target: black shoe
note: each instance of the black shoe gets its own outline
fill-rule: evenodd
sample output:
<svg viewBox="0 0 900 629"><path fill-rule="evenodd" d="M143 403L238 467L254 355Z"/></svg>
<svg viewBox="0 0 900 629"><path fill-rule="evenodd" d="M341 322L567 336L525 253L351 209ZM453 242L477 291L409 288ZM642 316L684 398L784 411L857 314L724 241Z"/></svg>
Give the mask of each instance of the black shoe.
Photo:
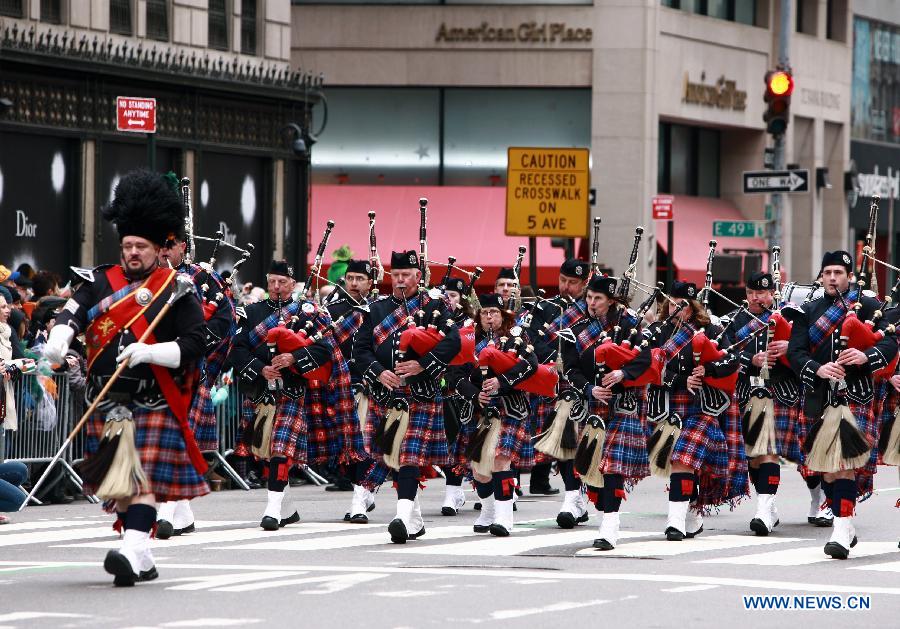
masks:
<svg viewBox="0 0 900 629"><path fill-rule="evenodd" d="M575 527L577 520L573 514L569 512L560 512L557 516L556 521L559 527L563 529L571 529Z"/></svg>
<svg viewBox="0 0 900 629"><path fill-rule="evenodd" d="M479 500L479 502L474 503L474 510L479 511L482 509L482 505Z"/></svg>
<svg viewBox="0 0 900 629"><path fill-rule="evenodd" d="M149 581L155 580L159 575L154 565L148 570L140 572L138 576L138 581L144 582Z"/></svg>
<svg viewBox="0 0 900 629"><path fill-rule="evenodd" d="M396 518L391 521L388 527L388 531L391 537L391 542L398 544L405 544L409 537L409 535L405 525L400 518Z"/></svg>
<svg viewBox="0 0 900 629"><path fill-rule="evenodd" d="M342 479L332 484L330 484L325 487L325 491L333 492L336 491L353 491L353 487L351 481L344 479Z"/></svg>
<svg viewBox="0 0 900 629"><path fill-rule="evenodd" d="M176 536L181 536L179 535L195 532L195 525L192 521L192 523L186 527L184 527L179 529L175 529L173 534Z"/></svg>
<svg viewBox="0 0 900 629"><path fill-rule="evenodd" d="M702 524L699 529L693 532L688 532L683 536L689 539L693 538L703 532L704 529Z"/></svg>
<svg viewBox="0 0 900 629"><path fill-rule="evenodd" d="M556 495L560 493L560 490L549 485L545 486L531 486L529 489L529 493L532 495Z"/></svg>
<svg viewBox="0 0 900 629"><path fill-rule="evenodd" d="M263 482L255 471L251 471L244 480L251 489L258 489L263 486Z"/></svg>
<svg viewBox="0 0 900 629"><path fill-rule="evenodd" d="M452 507L446 506L442 506L441 511L442 516L454 516L458 515L458 510Z"/></svg>
<svg viewBox="0 0 900 629"><path fill-rule="evenodd" d="M491 535L502 537L506 537L510 535L510 532L504 526L495 523L490 525L489 531Z"/></svg>
<svg viewBox="0 0 900 629"><path fill-rule="evenodd" d="M171 538L175 532L173 525L169 522L165 520L157 520L157 525L155 537L163 540Z"/></svg>
<svg viewBox="0 0 900 629"><path fill-rule="evenodd" d="M424 535L426 531L424 525L418 532L409 534L408 539L413 540L423 536Z"/></svg>
<svg viewBox="0 0 900 629"><path fill-rule="evenodd" d="M490 532L491 525L479 525L475 524L477 525L473 525L473 531L476 533L486 533Z"/></svg>
<svg viewBox="0 0 900 629"><path fill-rule="evenodd" d="M665 531L666 539L669 541L681 541L685 538L685 534L680 531L674 527L668 527ZM694 535L700 532L699 529Z"/></svg>
<svg viewBox="0 0 900 629"><path fill-rule="evenodd" d="M602 538L598 538L593 541L593 547L598 550L606 551L615 549L613 548L615 547L606 540Z"/></svg>
<svg viewBox="0 0 900 629"><path fill-rule="evenodd" d="M368 518L366 514L358 514L351 516L348 512L346 520L354 524L368 524Z"/></svg>
<svg viewBox="0 0 900 629"><path fill-rule="evenodd" d="M833 558L845 560L849 557L849 550L836 542L827 542L824 548L825 553ZM851 549L857 545L858 540L855 535L850 544Z"/></svg>
<svg viewBox="0 0 900 629"><path fill-rule="evenodd" d="M261 521L260 525L263 530L270 531L274 531L278 530L279 526L279 521L274 518L270 516L264 516Z"/></svg>
<svg viewBox="0 0 900 629"><path fill-rule="evenodd" d="M833 527L833 518L817 517L808 517L808 522L813 525L817 527L824 528L829 528Z"/></svg>
<svg viewBox="0 0 900 629"><path fill-rule="evenodd" d="M127 558L118 551L112 550L107 553L104 562L104 569L110 574L114 575L114 586L119 587L129 587L134 586L136 582L140 577L133 572L131 565Z"/></svg>
<svg viewBox="0 0 900 629"><path fill-rule="evenodd" d="M515 489L516 496L518 497L522 497L524 494L523 490L517 485Z"/></svg>
<svg viewBox="0 0 900 629"><path fill-rule="evenodd" d="M291 515L286 518L282 518L279 522L279 528L292 524L299 522L300 520L299 512L295 510Z"/></svg>

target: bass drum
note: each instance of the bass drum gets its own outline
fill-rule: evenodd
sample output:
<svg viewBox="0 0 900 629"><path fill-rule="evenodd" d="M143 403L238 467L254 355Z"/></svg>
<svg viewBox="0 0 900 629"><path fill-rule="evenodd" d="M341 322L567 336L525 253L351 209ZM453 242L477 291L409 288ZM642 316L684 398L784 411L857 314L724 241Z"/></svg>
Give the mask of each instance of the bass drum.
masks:
<svg viewBox="0 0 900 629"><path fill-rule="evenodd" d="M820 297L824 295L824 288L818 285L808 285L789 283L784 288L782 292L782 298L784 303L791 303L798 306Z"/></svg>

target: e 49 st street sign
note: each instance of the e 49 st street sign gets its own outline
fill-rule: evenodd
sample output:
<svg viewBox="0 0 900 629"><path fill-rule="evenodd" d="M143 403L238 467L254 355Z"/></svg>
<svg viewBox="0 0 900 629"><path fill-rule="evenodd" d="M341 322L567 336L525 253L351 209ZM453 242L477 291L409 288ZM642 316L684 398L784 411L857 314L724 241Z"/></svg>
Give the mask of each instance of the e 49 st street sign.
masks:
<svg viewBox="0 0 900 629"><path fill-rule="evenodd" d="M809 169L792 169L790 170L780 170L744 171L743 176L743 194L764 193L809 193Z"/></svg>
<svg viewBox="0 0 900 629"><path fill-rule="evenodd" d="M589 150L585 148L535 148L509 147L508 160L505 235L516 236L587 237L588 233L590 190Z"/></svg>

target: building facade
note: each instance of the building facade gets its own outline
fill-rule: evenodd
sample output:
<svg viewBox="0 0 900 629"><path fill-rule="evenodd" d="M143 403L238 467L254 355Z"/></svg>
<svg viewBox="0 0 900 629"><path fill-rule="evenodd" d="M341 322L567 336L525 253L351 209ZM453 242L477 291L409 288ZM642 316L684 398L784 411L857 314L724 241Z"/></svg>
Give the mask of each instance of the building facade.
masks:
<svg viewBox="0 0 900 629"><path fill-rule="evenodd" d="M290 64L290 3L285 0L0 0L0 228L3 234L2 263L14 267L23 262L64 274L70 263L86 266L118 260L118 241L111 226L100 218L99 209L109 201L118 179L131 169L148 166L192 178L196 233L211 236L220 229L229 242L242 246L253 242L257 251L241 272L244 279L259 283L272 254L304 258L306 205L307 163L294 156L285 126L293 122L308 130L312 108L320 99L321 77ZM157 108L157 134L117 132L116 97L155 97ZM238 255L223 248L218 259L223 268L230 267ZM212 251L201 246L197 257L204 260Z"/></svg>
<svg viewBox="0 0 900 629"><path fill-rule="evenodd" d="M416 195L437 195L456 220L442 225L439 255L453 254L465 264L510 265L517 240L503 237L503 196L495 190L505 184L508 146L588 147L591 152L591 187L597 191L592 213L601 218L601 265L620 273L628 259L636 223L647 228L640 250L639 278L651 283L669 260L665 223L651 220L651 199L661 193L675 196L674 264L679 275L702 282L713 220L766 220L767 196L742 194L742 172L762 169L764 149L771 143L762 119L765 72L777 66L780 6L778 0L567 0L507 3L502 0L382 3L297 0L292 8L292 59L295 65L320 67L328 76L329 122L313 153L313 222L325 220L327 212L378 210L387 216L402 213L401 225L385 228L414 244ZM795 281L811 282L823 249L848 245L847 203L841 180L849 164L852 19L847 0L803 0L792 2L788 38L795 89L786 141L787 163L827 175L806 194L789 195L784 210L782 263ZM720 251L729 250L740 274L761 262L768 243L762 238L741 238L717 236ZM539 238L538 266L547 266L548 281L563 254ZM472 230L484 233L492 246L466 258ZM338 238L365 247L355 233L339 234ZM346 221L364 223L353 212Z"/></svg>

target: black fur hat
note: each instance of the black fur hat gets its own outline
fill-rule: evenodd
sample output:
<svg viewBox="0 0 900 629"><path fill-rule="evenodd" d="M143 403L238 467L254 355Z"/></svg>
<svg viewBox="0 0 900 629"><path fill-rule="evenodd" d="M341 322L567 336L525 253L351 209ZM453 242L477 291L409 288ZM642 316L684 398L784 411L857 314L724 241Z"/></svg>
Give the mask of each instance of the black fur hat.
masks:
<svg viewBox="0 0 900 629"><path fill-rule="evenodd" d="M178 190L177 178L143 169L129 172L117 184L112 202L102 210L103 217L114 224L121 240L128 235L144 238L162 247L168 241L174 239L185 240L185 208Z"/></svg>

